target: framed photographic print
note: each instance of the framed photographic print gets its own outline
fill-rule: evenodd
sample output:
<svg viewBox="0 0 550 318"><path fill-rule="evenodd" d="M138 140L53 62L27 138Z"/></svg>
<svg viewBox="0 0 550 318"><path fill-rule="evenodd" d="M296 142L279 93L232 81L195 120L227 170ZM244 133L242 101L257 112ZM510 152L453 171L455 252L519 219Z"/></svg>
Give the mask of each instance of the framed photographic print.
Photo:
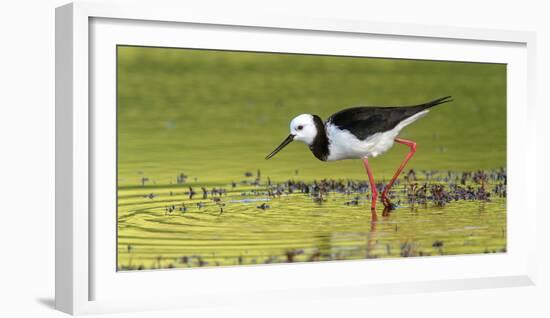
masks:
<svg viewBox="0 0 550 318"><path fill-rule="evenodd" d="M395 293L517 286L533 284L535 206L524 189L537 178L526 158L535 151L532 92L534 35L527 32L485 30L283 17L219 16L169 8L130 7L78 3L56 9L56 308L72 314L209 305L214 295L217 304L251 301L286 301L291 299L326 298Z"/></svg>

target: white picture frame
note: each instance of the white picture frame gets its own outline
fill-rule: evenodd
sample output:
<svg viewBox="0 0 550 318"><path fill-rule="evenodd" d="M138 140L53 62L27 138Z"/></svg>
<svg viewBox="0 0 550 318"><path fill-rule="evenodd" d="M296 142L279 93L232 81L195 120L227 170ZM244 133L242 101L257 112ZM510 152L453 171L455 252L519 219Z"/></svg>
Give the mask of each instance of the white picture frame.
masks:
<svg viewBox="0 0 550 318"><path fill-rule="evenodd" d="M428 291L437 291L530 285L535 283L535 222L537 209L533 201L527 200L523 185L536 183L535 165L528 164L527 158L533 158L536 148L534 117L534 56L535 34L528 32L508 31L322 19L313 19L285 16L226 16L205 12L190 12L185 6L163 7L140 4L129 6L113 2L108 4L75 3L56 8L56 309L73 314L81 314L177 307L206 306L250 302L297 301L301 300ZM111 127L114 80L113 73L115 65L109 50L118 44L127 44L181 47L187 45L193 47L277 51L277 37L287 43L284 52L336 54L339 42L350 44L345 54L366 56L357 38L371 41L369 56L499 62L509 64L508 81L508 198L509 248L505 254L437 257L401 260L357 261L202 269L190 271L160 271L117 273L108 250L111 243L114 255L114 220L92 213L99 206L110 208L109 191L113 191L112 151L115 137L109 129L99 131L93 127ZM174 291L166 286L184 278L187 288ZM155 294L137 295L137 285L156 290ZM427 52L434 43L443 48L441 52ZM396 49L405 41L410 48L406 51ZM303 38L312 40L310 48L303 47ZM221 33L230 43L222 43ZM93 107L99 100L104 107ZM261 41L262 37L271 37L269 41ZM258 38L246 41L252 34ZM97 235L98 229L107 235Z"/></svg>

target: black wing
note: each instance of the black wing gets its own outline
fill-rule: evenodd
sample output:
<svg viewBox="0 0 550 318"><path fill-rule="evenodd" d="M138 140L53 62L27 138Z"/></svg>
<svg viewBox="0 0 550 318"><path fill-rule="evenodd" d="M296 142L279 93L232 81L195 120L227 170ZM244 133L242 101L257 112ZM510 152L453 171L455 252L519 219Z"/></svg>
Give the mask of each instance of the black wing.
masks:
<svg viewBox="0 0 550 318"><path fill-rule="evenodd" d="M331 123L341 129L347 130L362 140L376 133L388 131L392 129L403 120L412 116L417 113L440 104L452 101L451 96L447 96L423 104L411 106L397 107L359 107L349 108L338 112L332 115L327 119L327 123Z"/></svg>

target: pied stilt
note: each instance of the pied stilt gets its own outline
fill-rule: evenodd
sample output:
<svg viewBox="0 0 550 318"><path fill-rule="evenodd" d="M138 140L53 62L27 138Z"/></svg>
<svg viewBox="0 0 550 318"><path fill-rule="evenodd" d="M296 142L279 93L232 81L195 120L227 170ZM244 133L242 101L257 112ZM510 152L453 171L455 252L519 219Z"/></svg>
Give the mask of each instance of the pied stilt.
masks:
<svg viewBox="0 0 550 318"><path fill-rule="evenodd" d="M303 114L296 117L290 122L290 134L277 148L265 158L269 159L294 140L301 141L307 144L315 157L323 161L330 161L348 159L362 159L368 176L372 195L371 209L375 211L378 194L368 159L379 156L392 147L395 142L408 146L410 150L390 181L385 187L381 195L381 200L386 208L391 208L391 203L387 194L389 190L417 149L415 142L397 137L401 130L408 125L427 114L430 108L440 104L452 101L449 96L418 105L401 107L357 107L345 109L332 115L324 123L319 116L310 114Z"/></svg>

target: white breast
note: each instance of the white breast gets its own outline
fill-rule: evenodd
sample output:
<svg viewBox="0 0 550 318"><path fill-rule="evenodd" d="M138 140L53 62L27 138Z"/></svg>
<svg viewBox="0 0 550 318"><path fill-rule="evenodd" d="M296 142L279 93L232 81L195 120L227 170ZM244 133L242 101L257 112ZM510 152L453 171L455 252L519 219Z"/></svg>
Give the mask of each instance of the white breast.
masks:
<svg viewBox="0 0 550 318"><path fill-rule="evenodd" d="M366 157L370 158L375 157L387 151L393 146L394 140L402 129L406 126L427 114L429 110L424 110L404 120L391 130L389 131L377 133L368 137L364 140L360 140L354 135L347 130L342 130L329 122L326 126L327 135L329 140L329 155L326 160L330 161L348 159L358 159Z"/></svg>

